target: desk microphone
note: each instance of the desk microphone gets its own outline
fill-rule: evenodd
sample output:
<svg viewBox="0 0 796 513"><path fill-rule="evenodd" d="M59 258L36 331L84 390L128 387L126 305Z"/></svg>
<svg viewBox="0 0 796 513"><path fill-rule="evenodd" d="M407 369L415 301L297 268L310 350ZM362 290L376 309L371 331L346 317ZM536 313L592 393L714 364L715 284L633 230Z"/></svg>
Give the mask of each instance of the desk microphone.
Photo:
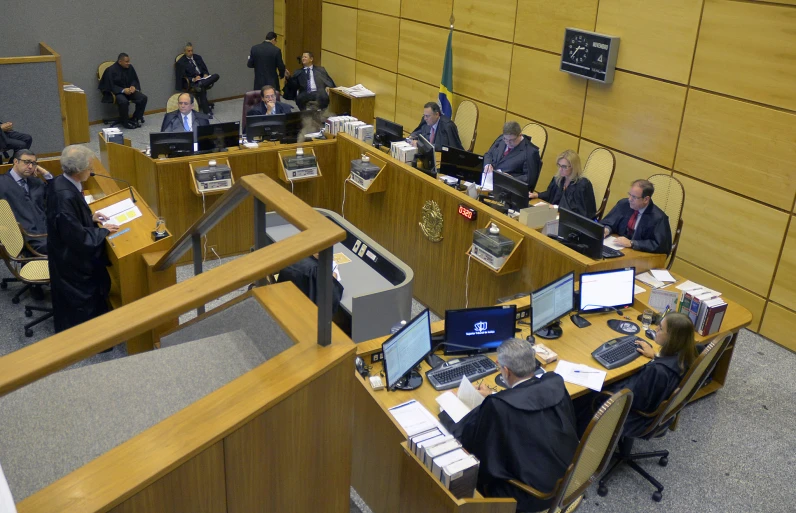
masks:
<svg viewBox="0 0 796 513"><path fill-rule="evenodd" d="M97 176L107 178L116 181L126 183L128 186L133 203L136 203L137 201L134 195L133 190L131 185L128 181L106 175L102 175L91 172L90 175L91 177Z"/></svg>

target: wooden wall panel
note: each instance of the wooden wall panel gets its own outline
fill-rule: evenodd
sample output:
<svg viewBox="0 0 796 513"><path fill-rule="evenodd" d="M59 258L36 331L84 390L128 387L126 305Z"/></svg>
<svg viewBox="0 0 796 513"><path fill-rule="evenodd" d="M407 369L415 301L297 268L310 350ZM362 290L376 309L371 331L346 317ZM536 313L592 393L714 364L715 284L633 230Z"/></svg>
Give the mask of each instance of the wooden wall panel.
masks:
<svg viewBox="0 0 796 513"><path fill-rule="evenodd" d="M396 17L400 16L401 6L401 0L359 0L358 7L361 10L367 10L377 12Z"/></svg>
<svg viewBox="0 0 796 513"><path fill-rule="evenodd" d="M594 31L597 12L598 0L519 0L517 4L517 17L514 42L520 44L558 53L562 51L565 28L572 27L590 31Z"/></svg>
<svg viewBox="0 0 796 513"><path fill-rule="evenodd" d="M512 42L515 28L515 18L517 7L517 0L505 0L498 2L486 2L482 0L455 0L454 5L455 29L506 41Z"/></svg>
<svg viewBox="0 0 796 513"><path fill-rule="evenodd" d="M324 3L328 3L346 6L356 8L357 6L357 0L324 0ZM289 1L291 0L287 0L285 1Z"/></svg>
<svg viewBox="0 0 796 513"><path fill-rule="evenodd" d="M405 19L409 19L441 26L446 28L450 25L449 21L452 10L453 0L401 0L401 17Z"/></svg>
<svg viewBox="0 0 796 513"><path fill-rule="evenodd" d="M703 0L673 0L661 1L639 0L600 0L596 32L621 37L620 42L617 67L648 75L682 83L688 83L702 6Z"/></svg>
<svg viewBox="0 0 796 513"><path fill-rule="evenodd" d="M771 292L770 299L793 310L796 310L796 225L792 216L788 231L788 233L780 260Z"/></svg>
<svg viewBox="0 0 796 513"><path fill-rule="evenodd" d="M430 84L439 84L444 61L444 54L448 35L448 31L442 28L405 20L401 20L400 27L400 35L398 69L399 73Z"/></svg>
<svg viewBox="0 0 796 513"><path fill-rule="evenodd" d="M395 72L397 71L398 59L399 27L400 20L397 18L365 11L359 11L357 21L356 40L356 56L357 60ZM349 30L343 30L350 36Z"/></svg>
<svg viewBox="0 0 796 513"><path fill-rule="evenodd" d="M436 101L439 89L438 86L433 86L399 75L398 74L397 81L395 115L395 122L401 124L406 132L412 132L422 120L423 112L423 105L430 101Z"/></svg>
<svg viewBox="0 0 796 513"><path fill-rule="evenodd" d="M723 278L762 296L767 296L770 287L789 215L771 208L697 181L681 174L675 173L675 177L681 180L685 188L686 198L683 216L684 224L678 256L700 267L707 269ZM747 225L754 222L754 230Z"/></svg>
<svg viewBox="0 0 796 513"><path fill-rule="evenodd" d="M796 331L796 313L781 306L775 303L769 302L766 308L765 316L761 326L760 332L763 336L767 337L792 351L796 351L796 337L793 336Z"/></svg>
<svg viewBox="0 0 796 513"><path fill-rule="evenodd" d="M397 74L360 62L356 62L356 83L361 83L376 94L375 107L375 116L391 120L395 118L395 110L397 79Z"/></svg>
<svg viewBox="0 0 796 513"><path fill-rule="evenodd" d="M588 85L582 131L582 137L597 141L625 152L667 167L672 166L687 88L653 79L616 71L614 84L605 85L592 82Z"/></svg>
<svg viewBox="0 0 796 513"><path fill-rule="evenodd" d="M274 0L274 32L279 35L285 35L285 0Z"/></svg>
<svg viewBox="0 0 796 513"><path fill-rule="evenodd" d="M794 32L796 25L796 8L759 4L755 3L706 0L694 64L691 85L746 99L789 109L796 110L796 96L793 91L796 80L796 48Z"/></svg>
<svg viewBox="0 0 796 513"><path fill-rule="evenodd" d="M356 84L356 61L338 54L324 50L322 54L323 65L338 86L350 86Z"/></svg>
<svg viewBox="0 0 796 513"><path fill-rule="evenodd" d="M348 57L354 59L357 57L357 38L352 36L352 31L357 25L357 18L358 10L340 6L328 3L324 3L322 17L322 48Z"/></svg>
<svg viewBox="0 0 796 513"><path fill-rule="evenodd" d="M536 190L545 190L550 181L558 171L556 164L556 157L564 151L570 149L577 152L579 148L580 140L576 137L572 135L558 130L549 126L545 126L547 133L547 145L543 159L543 165L537 185ZM511 113L506 113L506 121L516 120L524 127L528 123L537 121L516 116ZM581 163L585 163L585 158Z"/></svg>
<svg viewBox="0 0 796 513"><path fill-rule="evenodd" d="M453 52L454 56L453 77L453 86L455 94L462 94L471 98L476 99L500 108L505 109L507 100L509 83L509 74L511 70L512 44L488 39L481 37L463 33L455 32L453 36ZM434 83L438 84L441 76L442 68L440 67L438 73L438 77Z"/></svg>
<svg viewBox="0 0 796 513"><path fill-rule="evenodd" d="M536 50L515 46L511 71L511 79L507 110L574 134L580 134L586 93L586 80L559 71L560 60L559 56Z"/></svg>
<svg viewBox="0 0 796 513"><path fill-rule="evenodd" d="M723 279L682 259L679 253L672 267L672 271L687 277L697 283L721 292L723 296L739 303L751 312L753 317L752 322L748 328L753 331L758 331L766 301L764 297L762 297ZM684 230L689 226L685 225Z"/></svg>
<svg viewBox="0 0 796 513"><path fill-rule="evenodd" d="M696 90L689 92L675 164L676 170L779 208L791 210L796 189L796 115Z"/></svg>
<svg viewBox="0 0 796 513"><path fill-rule="evenodd" d="M477 137L473 152L483 154L489 149L496 138L502 134L502 130L505 119L505 111L482 103L473 101L478 106L479 116L477 127ZM466 99L459 96L454 96L454 114L459 105L457 104ZM466 149L469 142L463 140L462 142Z"/></svg>

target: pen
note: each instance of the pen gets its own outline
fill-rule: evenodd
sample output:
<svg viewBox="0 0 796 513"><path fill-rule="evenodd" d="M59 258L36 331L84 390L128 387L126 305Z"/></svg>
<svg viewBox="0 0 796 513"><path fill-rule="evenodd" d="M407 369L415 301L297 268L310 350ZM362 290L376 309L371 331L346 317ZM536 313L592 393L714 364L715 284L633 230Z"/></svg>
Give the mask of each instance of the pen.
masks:
<svg viewBox="0 0 796 513"><path fill-rule="evenodd" d="M579 373L598 373L602 371L589 371L579 370L575 370L572 372Z"/></svg>
<svg viewBox="0 0 796 513"><path fill-rule="evenodd" d="M476 388L480 387L481 383L482 385L483 379L481 379L476 386Z"/></svg>

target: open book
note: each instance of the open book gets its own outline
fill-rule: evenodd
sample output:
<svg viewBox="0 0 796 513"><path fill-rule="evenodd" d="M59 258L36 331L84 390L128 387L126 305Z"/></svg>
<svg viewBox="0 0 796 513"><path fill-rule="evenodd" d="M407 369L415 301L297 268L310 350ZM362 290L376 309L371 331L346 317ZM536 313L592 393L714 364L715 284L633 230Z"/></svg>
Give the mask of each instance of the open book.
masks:
<svg viewBox="0 0 796 513"><path fill-rule="evenodd" d="M445 392L435 399L443 412L444 411L450 416L453 421L457 423L468 413L483 402L484 398L464 375L458 389L458 394L454 395L451 391Z"/></svg>

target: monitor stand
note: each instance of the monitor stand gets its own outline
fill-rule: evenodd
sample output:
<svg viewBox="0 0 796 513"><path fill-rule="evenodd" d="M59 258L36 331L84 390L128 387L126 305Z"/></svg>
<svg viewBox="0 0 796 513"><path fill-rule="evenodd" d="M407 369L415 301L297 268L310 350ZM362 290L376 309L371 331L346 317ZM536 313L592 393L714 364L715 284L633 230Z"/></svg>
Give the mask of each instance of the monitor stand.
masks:
<svg viewBox="0 0 796 513"><path fill-rule="evenodd" d="M560 323L557 321L535 332L535 336L545 339L556 339L561 337L563 333Z"/></svg>
<svg viewBox="0 0 796 513"><path fill-rule="evenodd" d="M409 391L414 390L418 388L422 385L423 379L420 373L413 369L405 376L399 380L393 388L394 390L398 390Z"/></svg>

